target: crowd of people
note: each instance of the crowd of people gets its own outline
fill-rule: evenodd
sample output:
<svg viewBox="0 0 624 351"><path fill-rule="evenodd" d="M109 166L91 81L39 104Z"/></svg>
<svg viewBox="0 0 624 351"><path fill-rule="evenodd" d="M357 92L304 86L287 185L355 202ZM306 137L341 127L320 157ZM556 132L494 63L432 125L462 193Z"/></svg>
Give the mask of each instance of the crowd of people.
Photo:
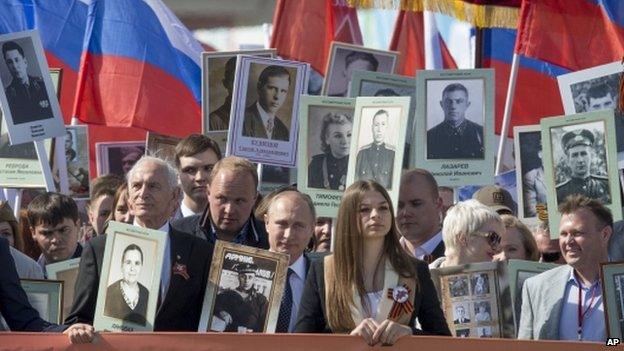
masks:
<svg viewBox="0 0 624 351"><path fill-rule="evenodd" d="M223 157L218 145L205 135L192 134L176 145L175 165L151 156L144 156L128 171L125 181L114 175L104 175L91 181L88 214L91 231L82 231L75 200L60 193L45 193L32 200L19 224L7 202L0 204L0 260L5 268L0 271L0 311L11 331L64 331L73 343L90 342L95 334L93 326L109 220L123 222L168 233L158 293L158 306L153 325L155 331L197 331L215 243L221 240L289 255L288 272L276 332L341 333L360 336L366 343L391 345L406 335L452 335L429 269L512 259L561 263L558 267L526 280L522 293L517 336L524 339L603 341L607 338L600 275L600 263L624 259L622 223L613 223L613 215L598 201L574 194L561 203L558 239L552 240L545 221L530 229L517 218L505 189L491 185L479 190L474 199L449 205L443 198L448 189L439 187L433 175L424 169L411 169L402 174L398 203L394 204L383 186L372 180L359 180L346 188L335 219L317 217L312 199L294 186L285 186L263 197L258 194L258 169L245 159L233 156ZM19 279L41 279L47 276L46 265L81 257L71 311L61 326L42 320L21 289ZM127 305L110 308L128 315L145 308L146 288L127 276L111 285ZM243 293L229 292L243 301L260 298L245 275L256 271L252 265L235 265ZM122 254L122 264L134 277L144 264L142 249L129 245ZM478 321L490 321L490 306L482 302L473 313L456 313L460 324L472 316ZM394 301L407 304L399 312L388 314L386 291L392 291ZM245 316L242 323L248 330L259 331L258 316ZM235 316L216 312L227 325L224 330L236 331ZM174 265L184 265L186 276L171 273ZM482 278L473 289L487 289L487 283ZM38 250L25 250L27 241Z"/></svg>

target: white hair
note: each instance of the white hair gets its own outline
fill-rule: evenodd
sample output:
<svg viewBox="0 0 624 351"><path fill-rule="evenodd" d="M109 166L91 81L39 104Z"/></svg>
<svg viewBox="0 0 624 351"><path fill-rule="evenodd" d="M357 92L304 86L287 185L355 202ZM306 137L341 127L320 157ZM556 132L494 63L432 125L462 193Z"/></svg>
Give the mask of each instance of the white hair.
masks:
<svg viewBox="0 0 624 351"><path fill-rule="evenodd" d="M500 215L490 208L476 200L472 199L466 201L460 202L449 209L444 220L442 231L444 244L447 249L454 249L457 247L458 239L462 235L467 237L475 232L489 221L495 221L503 224Z"/></svg>
<svg viewBox="0 0 624 351"><path fill-rule="evenodd" d="M176 169L169 163L159 158L151 156L143 156L135 163L131 169L127 174L127 178L128 188L132 188L130 182L133 177L134 173L139 169L146 163L154 163L163 168L164 168L168 184L173 189L178 188L178 173Z"/></svg>

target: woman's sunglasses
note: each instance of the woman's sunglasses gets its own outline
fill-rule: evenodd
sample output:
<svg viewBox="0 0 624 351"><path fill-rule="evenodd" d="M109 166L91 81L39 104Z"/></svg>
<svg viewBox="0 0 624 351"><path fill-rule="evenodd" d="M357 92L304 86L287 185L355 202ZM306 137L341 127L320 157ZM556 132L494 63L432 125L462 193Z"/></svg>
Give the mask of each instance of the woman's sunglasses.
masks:
<svg viewBox="0 0 624 351"><path fill-rule="evenodd" d="M490 231L488 232L477 232L474 234L485 238L486 238L487 241L491 248L495 248L500 244L501 240L501 236L497 233L494 231Z"/></svg>

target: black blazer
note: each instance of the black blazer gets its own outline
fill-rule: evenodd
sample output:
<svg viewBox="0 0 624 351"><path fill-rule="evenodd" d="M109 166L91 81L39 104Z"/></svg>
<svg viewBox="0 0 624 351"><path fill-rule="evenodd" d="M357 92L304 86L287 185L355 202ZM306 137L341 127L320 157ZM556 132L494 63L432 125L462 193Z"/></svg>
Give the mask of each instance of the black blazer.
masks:
<svg viewBox="0 0 624 351"><path fill-rule="evenodd" d="M170 227L169 235L170 239L171 265L180 264L185 265L188 275L188 280L180 274L176 274L173 268L168 291L163 301L157 309L154 327L154 331L197 331L213 252L213 246L206 241L182 232ZM75 294L71 312L64 324L84 323L93 324L104 251L106 240L106 235L100 235L90 240L84 249L80 264L79 271L75 287Z"/></svg>
<svg viewBox="0 0 624 351"><path fill-rule="evenodd" d="M438 299L437 294L426 263L419 260L413 259L419 282L419 289L416 293L413 301L414 311L410 319L409 327L413 329L413 334L451 335ZM294 333L332 333L327 321L327 314L325 308L324 259L312 261L299 308L297 321ZM414 328L416 317L419 321L423 330Z"/></svg>
<svg viewBox="0 0 624 351"><path fill-rule="evenodd" d="M8 242L4 238L0 238L0 310L11 331L29 331L33 332L48 331L62 331L68 326L61 326L50 323L40 318L38 311L32 307L28 300L27 296L21 286L19 278L16 270L14 261L10 252Z"/></svg>

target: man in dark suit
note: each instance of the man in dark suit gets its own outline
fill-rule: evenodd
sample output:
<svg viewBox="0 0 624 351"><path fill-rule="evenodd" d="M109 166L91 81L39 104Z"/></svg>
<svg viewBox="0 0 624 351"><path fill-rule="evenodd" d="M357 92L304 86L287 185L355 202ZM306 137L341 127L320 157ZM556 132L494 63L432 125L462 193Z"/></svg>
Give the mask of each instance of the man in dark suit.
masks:
<svg viewBox="0 0 624 351"><path fill-rule="evenodd" d="M12 81L5 89L6 95L14 124L20 124L50 118L53 116L49 99L44 82L42 78L28 75L28 62L20 45L13 41L8 41L3 44L2 51L5 62L12 77Z"/></svg>
<svg viewBox="0 0 624 351"><path fill-rule="evenodd" d="M289 254L290 258L286 284L275 331L281 333L293 332L300 300L302 296L310 259L303 253L312 236L316 219L315 211L313 203L309 196L300 192L293 188L279 193L272 200L264 217L269 239L270 251Z"/></svg>
<svg viewBox="0 0 624 351"><path fill-rule="evenodd" d="M373 117L372 124L372 129L373 143L365 145L358 152L356 160L356 170L355 172L356 180L373 180L380 184L387 189L392 189L392 182L395 150L392 146L385 143L385 138L389 117L387 110L380 109Z"/></svg>
<svg viewBox="0 0 624 351"><path fill-rule="evenodd" d="M22 289L12 256L9 250L9 243L4 238L0 237L0 276L0 313L12 331L47 332L63 332L68 335L72 343L86 343L91 342L94 336L94 330L92 326L84 324L75 324L71 326L53 324L41 319L38 312L31 305L24 290Z"/></svg>
<svg viewBox="0 0 624 351"><path fill-rule="evenodd" d="M217 239L264 249L269 248L266 232L262 223L254 218L253 211L257 196L258 177L256 168L250 162L243 158L230 156L220 160L215 164L209 177L209 182L207 190L208 198L208 205L203 214L186 217L172 222L172 226L178 230L190 233L213 244Z"/></svg>
<svg viewBox="0 0 624 351"><path fill-rule="evenodd" d="M431 173L423 169L412 169L402 176L399 194L398 209L396 221L402 236L399 243L413 256L429 263L444 255L445 247L442 239L441 222L441 215L443 207L443 202L439 194L437 182Z"/></svg>
<svg viewBox="0 0 624 351"><path fill-rule="evenodd" d="M427 159L479 159L484 157L484 145L483 128L482 126L467 119L465 115L466 111L471 104L469 97L468 91L465 86L459 83L452 83L444 88L440 105L444 112L444 121L427 131Z"/></svg>
<svg viewBox="0 0 624 351"><path fill-rule="evenodd" d="M459 305L455 308L455 312L457 317L458 318L454 319L454 324L457 324L470 323L470 319L466 317L465 309L463 305Z"/></svg>
<svg viewBox="0 0 624 351"><path fill-rule="evenodd" d="M257 84L257 90L258 100L246 108L243 129L243 136L276 140L289 141L289 129L280 119L277 113L284 103L286 99L291 82L291 78L289 72L284 67L273 65L264 69L260 75Z"/></svg>
<svg viewBox="0 0 624 351"><path fill-rule="evenodd" d="M168 232L159 292L149 292L158 295L161 302L157 308L154 326L155 331L196 331L198 327L202 304L209 271L213 247L208 243L171 227L168 220L179 202L180 193L175 169L164 161L153 157L145 156L136 163L128 174L128 198L134 214L134 225L147 228ZM101 235L90 240L84 250L80 264L72 310L66 321L67 325L78 322L93 324L105 244L107 236Z"/></svg>

